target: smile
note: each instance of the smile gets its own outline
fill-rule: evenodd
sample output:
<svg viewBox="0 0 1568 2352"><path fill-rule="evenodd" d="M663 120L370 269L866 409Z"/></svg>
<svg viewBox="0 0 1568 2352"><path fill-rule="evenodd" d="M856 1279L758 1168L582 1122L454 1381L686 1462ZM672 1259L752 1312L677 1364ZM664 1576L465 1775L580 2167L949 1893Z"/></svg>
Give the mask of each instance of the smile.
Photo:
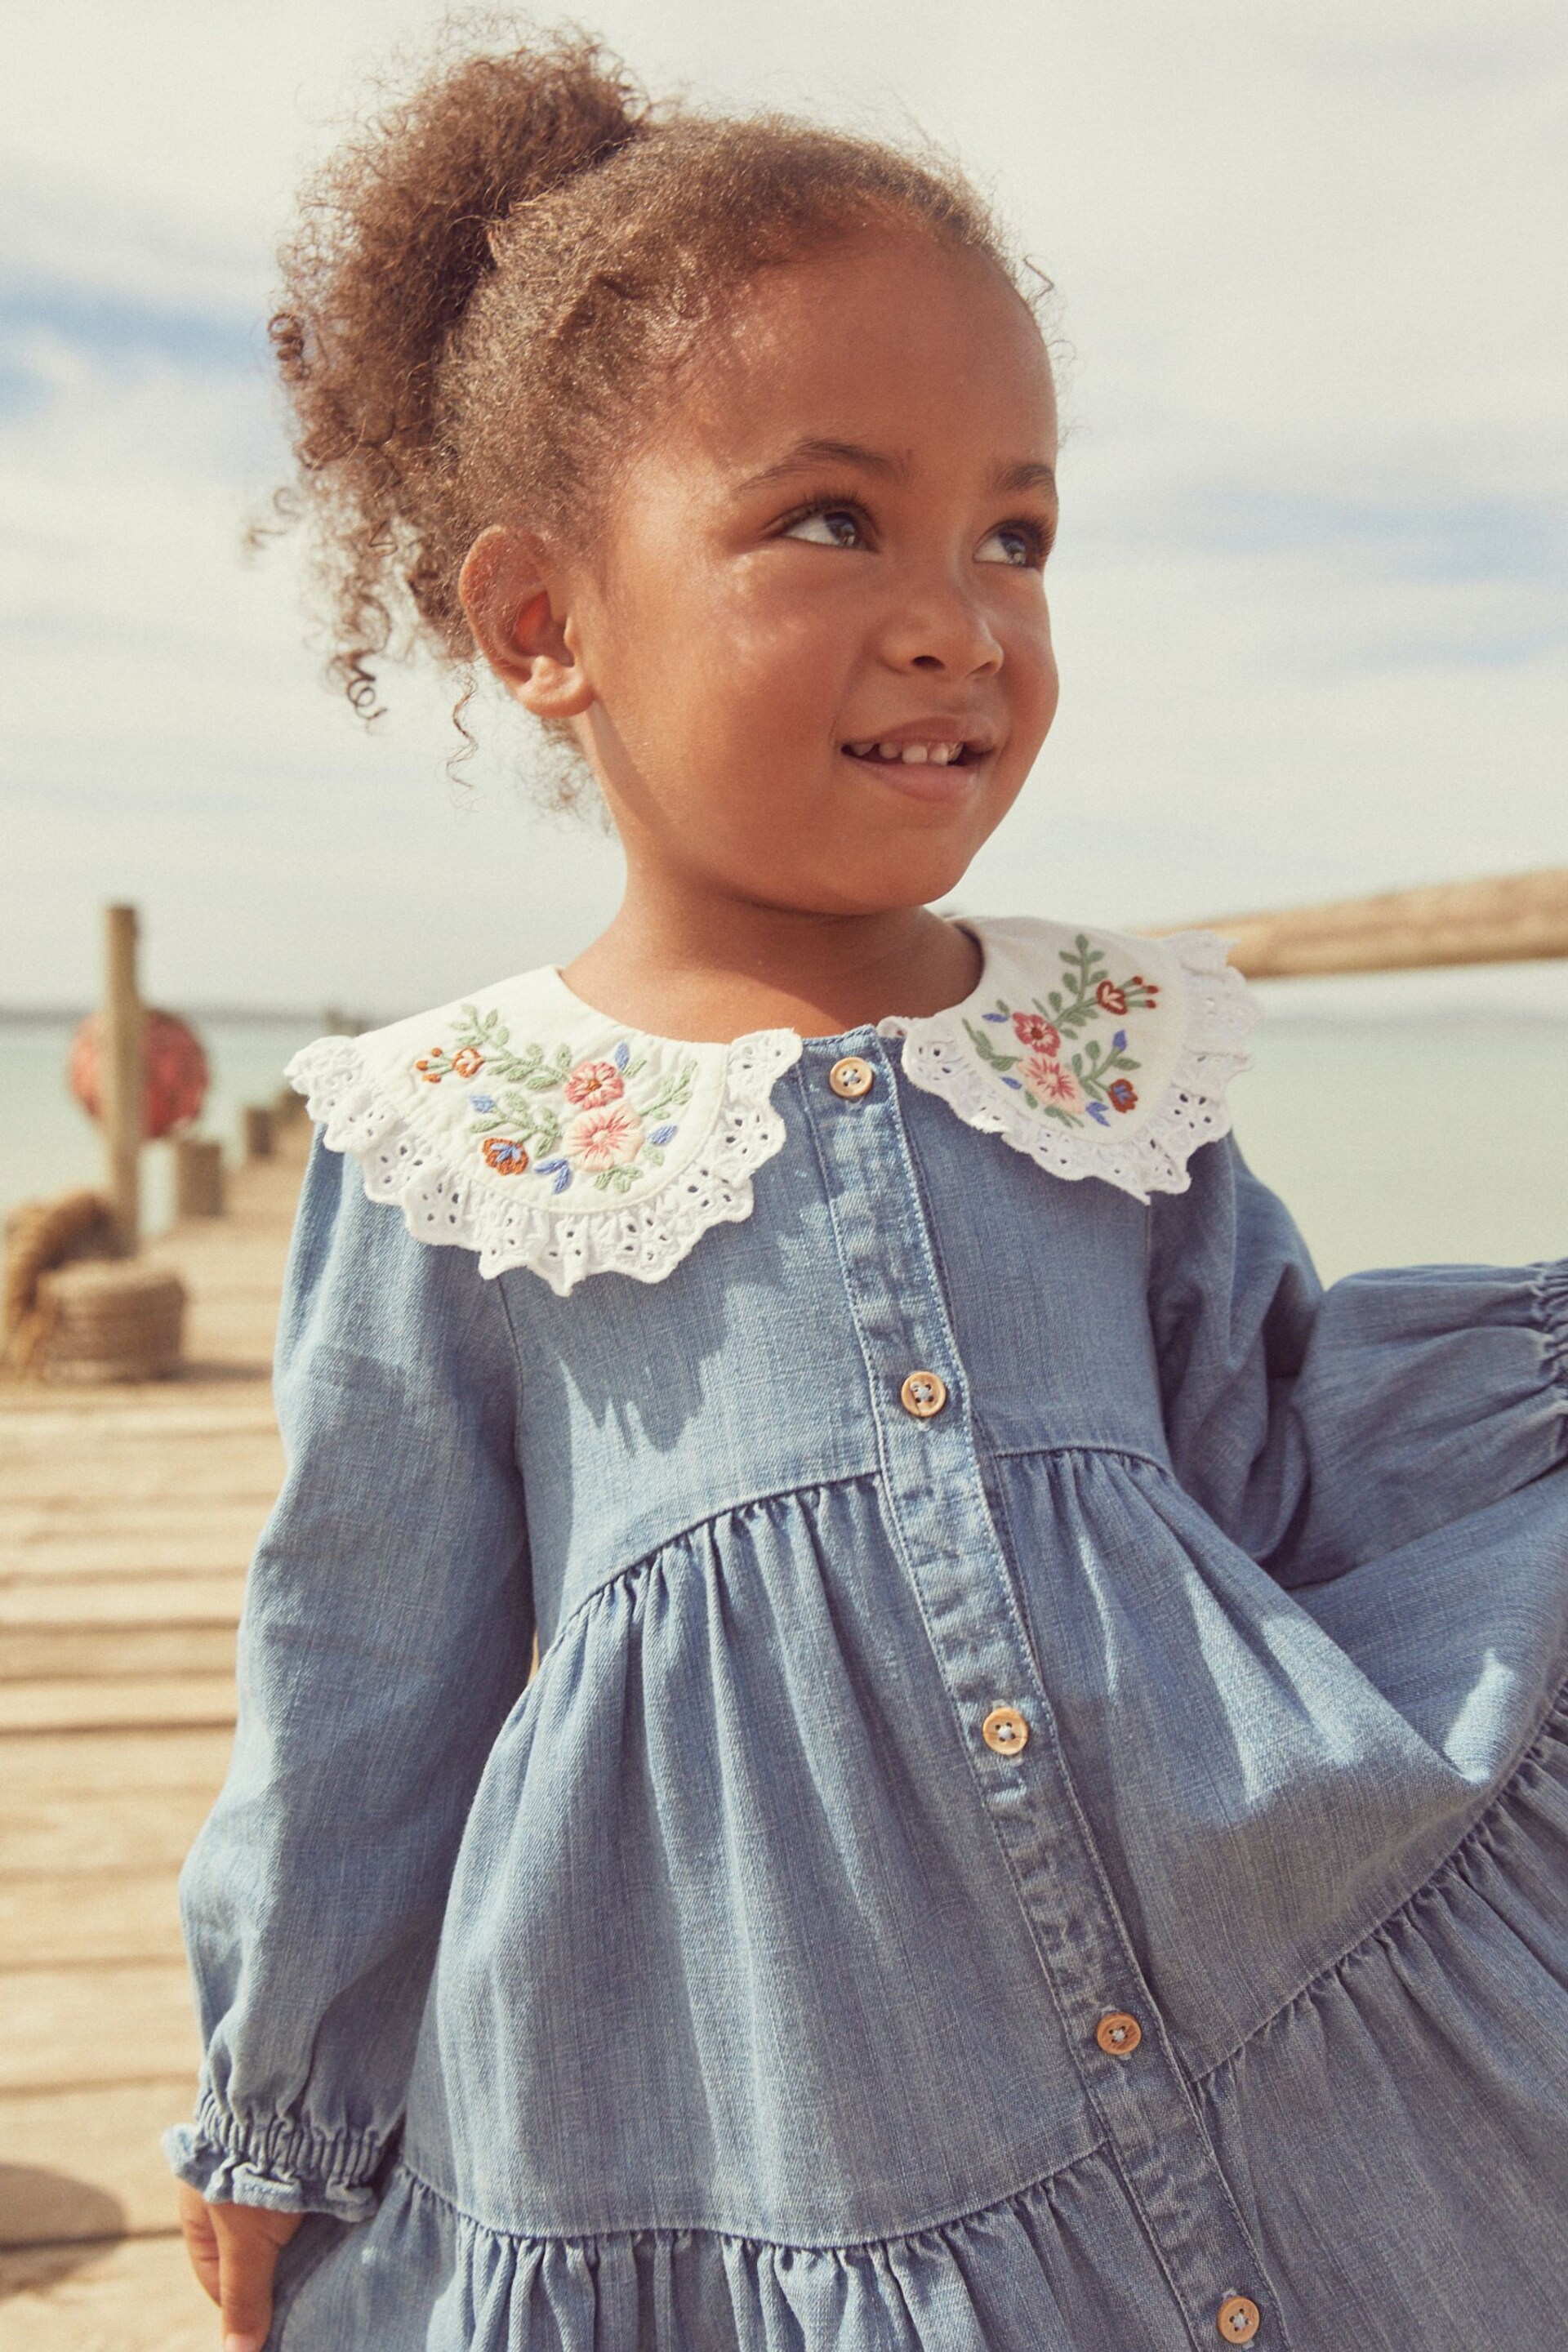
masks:
<svg viewBox="0 0 1568 2352"><path fill-rule="evenodd" d="M964 741L928 740L904 742L873 740L846 744L843 748L850 757L878 763L893 764L970 765L982 756L980 747Z"/></svg>

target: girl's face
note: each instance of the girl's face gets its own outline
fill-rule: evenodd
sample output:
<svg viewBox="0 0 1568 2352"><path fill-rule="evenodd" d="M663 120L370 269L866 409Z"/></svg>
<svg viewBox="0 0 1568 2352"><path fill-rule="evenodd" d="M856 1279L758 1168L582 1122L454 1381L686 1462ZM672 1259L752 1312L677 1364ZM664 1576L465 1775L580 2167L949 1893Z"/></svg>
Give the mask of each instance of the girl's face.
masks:
<svg viewBox="0 0 1568 2352"><path fill-rule="evenodd" d="M858 913L925 904L951 889L1016 796L1054 718L1058 692L1042 572L1056 522L1057 419L1050 367L1034 319L991 265L911 231L887 231L817 259L770 271L748 289L725 335L628 462L598 564L570 586L565 635L594 698L575 721L633 860L652 860L707 891L815 913Z"/></svg>

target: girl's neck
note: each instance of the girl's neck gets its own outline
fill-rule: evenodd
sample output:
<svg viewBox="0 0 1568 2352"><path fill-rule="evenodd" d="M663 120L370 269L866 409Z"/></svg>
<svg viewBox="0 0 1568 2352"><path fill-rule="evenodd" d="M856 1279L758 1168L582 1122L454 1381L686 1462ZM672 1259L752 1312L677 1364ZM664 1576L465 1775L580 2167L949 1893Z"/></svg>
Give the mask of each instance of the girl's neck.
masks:
<svg viewBox="0 0 1568 2352"><path fill-rule="evenodd" d="M833 1035L897 1013L921 1017L943 1010L971 993L980 976L982 953L973 936L921 907L849 916L809 912L681 891L632 887L607 930L563 971L567 984L589 1004L629 1026L668 1036L724 1042L762 1028L794 1027L804 1035Z"/></svg>

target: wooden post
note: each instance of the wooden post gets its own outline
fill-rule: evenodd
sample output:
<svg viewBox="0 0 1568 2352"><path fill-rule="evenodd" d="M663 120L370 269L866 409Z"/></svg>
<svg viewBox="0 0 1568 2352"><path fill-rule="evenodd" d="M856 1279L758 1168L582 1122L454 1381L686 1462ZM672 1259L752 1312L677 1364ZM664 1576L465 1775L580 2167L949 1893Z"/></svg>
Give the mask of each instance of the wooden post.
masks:
<svg viewBox="0 0 1568 2352"><path fill-rule="evenodd" d="M123 1256L134 1255L140 1240L140 1155L142 1139L143 1076L142 1066L142 1011L137 977L138 918L134 907L111 905L105 909L105 986L101 1037L102 1126L107 1162L107 1185L114 1218L117 1247Z"/></svg>
<svg viewBox="0 0 1568 2352"><path fill-rule="evenodd" d="M182 1136L174 1144L175 1210L177 1218L220 1215L224 1208L224 1176L221 1144L215 1139Z"/></svg>
<svg viewBox="0 0 1568 2352"><path fill-rule="evenodd" d="M272 1110L268 1107L252 1105L244 1107L242 1119L245 1157L249 1160L271 1157L274 1150L274 1127Z"/></svg>

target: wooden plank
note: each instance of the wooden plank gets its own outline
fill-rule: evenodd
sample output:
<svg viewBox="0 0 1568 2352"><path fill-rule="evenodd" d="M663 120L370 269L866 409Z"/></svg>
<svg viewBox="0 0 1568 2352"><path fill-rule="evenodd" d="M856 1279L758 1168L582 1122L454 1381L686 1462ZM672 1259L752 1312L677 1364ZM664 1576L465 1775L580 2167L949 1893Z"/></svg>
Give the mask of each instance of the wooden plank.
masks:
<svg viewBox="0 0 1568 2352"><path fill-rule="evenodd" d="M142 2083L0 2095L0 2244L16 2248L38 2241L102 2237L119 2230L130 2232L168 2230L174 2220L174 2184L159 2146L163 2130L191 2115L195 2097L194 2077L182 2073ZM118 2217L106 2224L105 2206Z"/></svg>
<svg viewBox="0 0 1568 2352"><path fill-rule="evenodd" d="M195 1675L185 1676L156 1676L123 1682L90 1679L63 1679L0 1685L0 1735L109 1728L220 1727L236 1720L236 1693L232 1675ZM4 1759L0 1756L0 1777L5 1773Z"/></svg>
<svg viewBox="0 0 1568 2352"><path fill-rule="evenodd" d="M125 1391L68 1390L26 1384L7 1390L8 1402L18 1410L15 1421L0 1421L0 1465L41 1444L68 1445L79 1442L83 1419L91 1420L95 1447L100 1438L107 1448L138 1446L150 1437L172 1447L242 1436L276 1437L276 1422L266 1393L219 1391L216 1399L210 1391L198 1400L185 1383L157 1383L135 1390L129 1402Z"/></svg>
<svg viewBox="0 0 1568 2352"><path fill-rule="evenodd" d="M182 1789L216 1791L226 1769L232 1743L232 1729L220 1728L92 1729L12 1736L0 1751L0 1784L8 1799L21 1803L35 1790L49 1795Z"/></svg>
<svg viewBox="0 0 1568 2352"><path fill-rule="evenodd" d="M205 1786L88 1793L6 1788L0 1796L0 1885L19 1877L68 1876L97 1871L176 1871L211 1802Z"/></svg>
<svg viewBox="0 0 1568 2352"><path fill-rule="evenodd" d="M71 1966L89 1955L96 1961L183 1961L174 1867L166 1863L148 1874L94 1871L0 1879L0 1969L37 1965Z"/></svg>
<svg viewBox="0 0 1568 2352"><path fill-rule="evenodd" d="M236 1621L231 1617L216 1624L191 1619L183 1623L110 1626L75 1625L7 1629L0 1644L0 1689L68 1677L106 1679L222 1675L233 1667Z"/></svg>
<svg viewBox="0 0 1568 2352"><path fill-rule="evenodd" d="M218 2340L216 2314L193 2276L181 2239L147 2237L124 2241L95 2252L45 2249L0 2256L0 2352L214 2352Z"/></svg>
<svg viewBox="0 0 1568 2352"><path fill-rule="evenodd" d="M199 2055L190 1983L184 1968L171 1962L110 1963L100 1967L16 1969L0 1975L0 2090L32 2090L95 2083L140 2082L195 2072Z"/></svg>
<svg viewBox="0 0 1568 2352"><path fill-rule="evenodd" d="M176 1575L213 1576L243 1575L253 1555L265 1514L259 1511L228 1532L195 1534L187 1538L157 1531L142 1534L132 1527L89 1538L53 1537L0 1557L0 1584L102 1580L108 1575L129 1578L163 1578Z"/></svg>
<svg viewBox="0 0 1568 2352"><path fill-rule="evenodd" d="M152 1626L194 1623L234 1626L237 1619L244 1594L244 1573L234 1573L142 1579L16 1580L0 1586L0 1631L33 1632L65 1628L140 1630Z"/></svg>
<svg viewBox="0 0 1568 2352"><path fill-rule="evenodd" d="M259 1449L247 1444L247 1463L229 1465L226 1491L220 1496L190 1490L178 1494L135 1495L129 1477L118 1486L110 1482L100 1494L82 1486L63 1492L72 1475L70 1465L40 1454L36 1463L39 1492L27 1495L22 1476L0 1470L5 1491L0 1506L0 1549L60 1535L88 1537L114 1532L129 1525L142 1533L163 1532L184 1538L215 1526L225 1529L236 1524L259 1525L281 1485L282 1458L259 1460Z"/></svg>
<svg viewBox="0 0 1568 2352"><path fill-rule="evenodd" d="M216 1496L136 1498L123 1495L88 1498L63 1493L29 1501L13 1497L0 1507L0 1540L9 1570L26 1562L13 1562L10 1555L59 1540L84 1543L132 1533L145 1542L150 1537L185 1546L195 1539L252 1538L276 1497L279 1482L269 1475L258 1475L253 1492ZM60 1486L71 1474L67 1464L51 1468L51 1475Z"/></svg>

